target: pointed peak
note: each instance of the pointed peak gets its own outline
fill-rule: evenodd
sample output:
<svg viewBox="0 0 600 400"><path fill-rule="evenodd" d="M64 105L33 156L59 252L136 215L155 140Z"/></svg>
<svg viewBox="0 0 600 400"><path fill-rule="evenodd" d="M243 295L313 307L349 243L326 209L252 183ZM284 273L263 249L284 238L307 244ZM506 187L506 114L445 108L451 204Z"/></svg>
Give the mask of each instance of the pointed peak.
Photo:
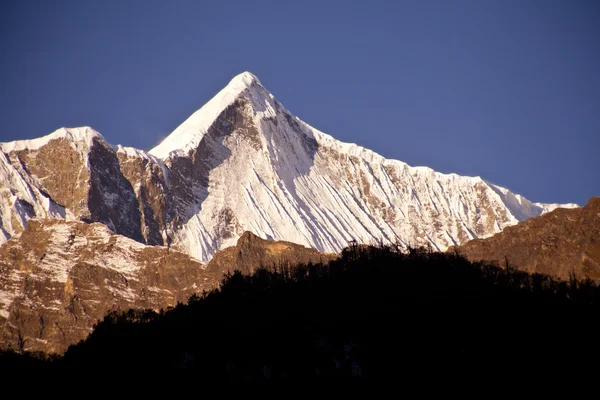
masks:
<svg viewBox="0 0 600 400"><path fill-rule="evenodd" d="M256 76L251 73L246 71L234 77L229 83L201 108L194 113L157 146L150 150L149 154L163 160L169 157L170 153L184 153L190 149L198 145L207 131L224 109L236 101L243 92L250 91L256 96L265 96L269 93L264 88Z"/></svg>
<svg viewBox="0 0 600 400"><path fill-rule="evenodd" d="M248 71L245 71L235 76L226 87L244 88L242 90L250 87L256 84L262 86L259 80L255 75Z"/></svg>
<svg viewBox="0 0 600 400"><path fill-rule="evenodd" d="M260 240L264 241L266 239L263 239L258 236L252 232L250 231L244 231L243 233L238 240L237 243L238 247L244 243L248 243L253 242L257 240Z"/></svg>
<svg viewBox="0 0 600 400"><path fill-rule="evenodd" d="M246 71L234 76L230 81L213 99L220 97L225 97L227 103L230 103L243 93L244 91L259 88L265 90L258 78L250 72Z"/></svg>

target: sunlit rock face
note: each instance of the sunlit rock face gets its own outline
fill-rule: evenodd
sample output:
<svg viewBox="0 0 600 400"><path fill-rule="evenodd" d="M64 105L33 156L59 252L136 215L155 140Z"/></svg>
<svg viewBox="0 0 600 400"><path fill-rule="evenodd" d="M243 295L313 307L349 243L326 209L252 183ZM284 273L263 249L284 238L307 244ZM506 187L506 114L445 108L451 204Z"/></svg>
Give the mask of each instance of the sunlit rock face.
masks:
<svg viewBox="0 0 600 400"><path fill-rule="evenodd" d="M218 252L208 265L201 263L186 255L163 246L148 246L121 235L116 235L103 224L53 219L31 219L23 232L0 247L0 349L62 353L71 345L87 337L94 325L109 312L136 309L164 310L180 302L185 303L191 295L217 288L225 273L237 270L248 274L262 267L328 262L338 256L321 253L314 249L288 242L267 241L245 231L236 245Z"/></svg>
<svg viewBox="0 0 600 400"><path fill-rule="evenodd" d="M579 279L589 278L600 282L600 197L594 197L584 207L573 209L558 209L544 215L524 221L515 226L509 227L490 238L472 240L461 246L453 247L448 251L457 251L472 261L485 261L494 263L502 267L507 265L532 273L542 273L567 280L574 276Z"/></svg>
<svg viewBox="0 0 600 400"><path fill-rule="evenodd" d="M236 270L246 274L251 274L258 268L279 268L288 266L326 263L338 257L338 255L330 253L322 253L312 248L305 247L291 242L265 240L246 230L235 245L217 252L208 264L206 270L217 277Z"/></svg>
<svg viewBox="0 0 600 400"><path fill-rule="evenodd" d="M126 237L115 234L101 223L68 222L56 219L31 219L23 232L0 247L0 348L7 349L63 353L68 346L86 338L94 326L108 312L116 310L143 309L160 310L186 301L192 294L215 288L220 277L205 271L204 265L184 254L162 247L145 245Z"/></svg>
<svg viewBox="0 0 600 400"><path fill-rule="evenodd" d="M156 193L155 186L162 185L162 168L153 164L148 167L148 161L139 155L133 160L117 151L105 141L101 135L90 128L62 129L40 139L1 144L0 165L2 202L0 206L2 227L5 239L22 231L28 219L34 217L100 222L106 225L116 233L122 234L135 240L155 244L163 244L160 223L165 221L160 214L160 200L158 196L150 201L148 196ZM147 218L148 210L152 210L151 204L157 208L158 218L151 212L153 218ZM144 173L136 171L142 168Z"/></svg>

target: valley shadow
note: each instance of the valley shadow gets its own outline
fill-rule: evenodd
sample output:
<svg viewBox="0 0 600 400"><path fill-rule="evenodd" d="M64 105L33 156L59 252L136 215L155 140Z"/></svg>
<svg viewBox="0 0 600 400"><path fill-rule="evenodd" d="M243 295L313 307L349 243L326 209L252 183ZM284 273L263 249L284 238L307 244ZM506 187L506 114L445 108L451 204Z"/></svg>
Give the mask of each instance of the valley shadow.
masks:
<svg viewBox="0 0 600 400"><path fill-rule="evenodd" d="M146 243L142 234L141 213L138 207L137 197L131 183L125 178L120 169L120 164L116 152L100 139L94 138L93 144L88 155L90 168L90 187L87 200L90 213L89 219L84 219L84 222L100 222L108 226L113 232L126 236L139 242Z"/></svg>

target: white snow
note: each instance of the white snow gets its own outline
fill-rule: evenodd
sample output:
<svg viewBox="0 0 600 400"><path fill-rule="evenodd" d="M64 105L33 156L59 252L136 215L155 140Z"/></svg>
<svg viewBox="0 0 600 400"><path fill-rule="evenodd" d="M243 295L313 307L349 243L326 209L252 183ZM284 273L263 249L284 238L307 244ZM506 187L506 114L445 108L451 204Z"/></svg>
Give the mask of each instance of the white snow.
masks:
<svg viewBox="0 0 600 400"><path fill-rule="evenodd" d="M85 127L65 128L61 128L48 135L39 138L28 140L20 140L4 143L0 143L0 148L3 152L8 153L13 151L26 150L36 150L47 144L52 140L64 138L72 142L81 142L88 146L88 150L92 146L94 137L104 141L104 139L102 135L90 127Z"/></svg>
<svg viewBox="0 0 600 400"><path fill-rule="evenodd" d="M489 184L480 178L438 173L427 167L411 167L401 161L389 160L374 152L352 143L343 143L292 116L251 74L244 73L236 78L201 109L195 113L150 153L164 159L170 155L185 156L189 149L197 147L203 136L221 112L239 96L245 96L252 108L244 111L260 133L261 149L257 149L235 132L222 142L230 155L210 171L208 187L194 193L201 203L188 205L176 213L184 216L184 225L173 230L174 245L199 260L208 261L217 250L233 245L245 229L265 238L292 241L324 251L337 252L352 239L368 243L397 242L405 246L430 245L438 251L476 237L489 236L521 220L546 212L548 208L535 204L502 188ZM230 209L235 221L232 226L227 226L218 218L222 209ZM234 235L225 240L220 233L224 229L233 230ZM316 150L307 144L311 139L319 143ZM209 162L214 154L202 154Z"/></svg>
<svg viewBox="0 0 600 400"><path fill-rule="evenodd" d="M117 145L112 148L119 153L123 153L129 157L145 159L157 163L161 163L160 159L142 150L132 147L128 147L120 145Z"/></svg>

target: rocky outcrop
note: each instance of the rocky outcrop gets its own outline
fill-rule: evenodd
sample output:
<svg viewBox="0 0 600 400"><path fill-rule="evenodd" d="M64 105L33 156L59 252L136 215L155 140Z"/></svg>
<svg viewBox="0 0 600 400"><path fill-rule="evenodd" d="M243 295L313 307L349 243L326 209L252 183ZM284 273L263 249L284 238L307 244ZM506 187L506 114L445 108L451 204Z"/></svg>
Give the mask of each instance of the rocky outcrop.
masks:
<svg viewBox="0 0 600 400"><path fill-rule="evenodd" d="M246 230L238 240L236 245L217 252L205 269L214 275L221 276L226 273L238 270L245 274L249 274L260 267L264 267L269 268L289 265L326 263L338 257L336 254L325 253L321 253L314 249L305 247L294 243L282 241L271 241L263 239Z"/></svg>
<svg viewBox="0 0 600 400"><path fill-rule="evenodd" d="M456 251L472 261L485 261L494 263L500 266L505 266L507 261L510 266L532 273L542 273L569 280L571 273L580 279L588 277L600 282L600 197L591 198L584 207L573 209L557 209L544 215L521 222L489 238L472 240L461 246L452 247L447 251Z"/></svg>
<svg viewBox="0 0 600 400"><path fill-rule="evenodd" d="M112 232L104 224L31 219L22 234L8 241L0 249L0 348L63 353L69 345L76 343L88 335L97 321L112 310L145 309L161 310L185 301L193 294L216 287L221 277L205 270L205 266L186 255L164 247L148 246Z"/></svg>
<svg viewBox="0 0 600 400"><path fill-rule="evenodd" d="M39 351L61 353L69 346L87 337L95 324L111 311L126 311L130 309L150 309L158 311L188 300L191 295L217 288L225 273L239 270L247 274L260 267L326 262L337 256L330 254L323 254L313 249L287 242L275 242L262 239L249 232L243 234L236 245L217 253L207 266L182 253L161 246L148 246L116 234L100 223L67 222L55 219L31 219L23 232L0 247L0 350L9 348L19 351Z"/></svg>
<svg viewBox="0 0 600 400"><path fill-rule="evenodd" d="M144 243L165 245L165 187L163 170L159 161L139 151L130 156L126 152L118 152L104 140L102 136L90 128L63 128L45 137L29 141L22 141L0 144L3 152L0 156L0 227L6 239L21 232L29 218L57 218L87 222L100 222L106 225L114 232Z"/></svg>
<svg viewBox="0 0 600 400"><path fill-rule="evenodd" d="M166 186L166 170L159 161L136 149L119 147L117 153L120 171L132 187L137 204L139 213L141 232L144 243L151 245L169 245L167 230L168 192ZM134 213L137 218L138 213Z"/></svg>
<svg viewBox="0 0 600 400"><path fill-rule="evenodd" d="M37 149L23 149L7 153L8 158L21 175L29 178L30 182L51 198L59 205L70 211L73 215L83 219L92 219L88 205L90 172L86 165L85 157L81 152L77 152L67 138L62 137L51 140L45 145Z"/></svg>

